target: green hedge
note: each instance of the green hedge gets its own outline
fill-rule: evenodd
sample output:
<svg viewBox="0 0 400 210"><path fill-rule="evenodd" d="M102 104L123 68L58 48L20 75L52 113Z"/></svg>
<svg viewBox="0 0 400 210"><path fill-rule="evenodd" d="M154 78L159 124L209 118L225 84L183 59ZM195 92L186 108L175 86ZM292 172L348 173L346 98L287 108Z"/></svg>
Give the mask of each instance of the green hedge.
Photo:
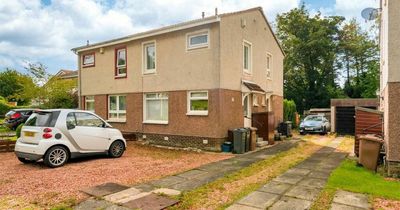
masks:
<svg viewBox="0 0 400 210"><path fill-rule="evenodd" d="M10 106L5 103L1 102L0 103L0 116L4 116L11 108Z"/></svg>
<svg viewBox="0 0 400 210"><path fill-rule="evenodd" d="M284 121L292 121L294 123L296 119L296 114L297 110L296 109L296 105L294 101L292 100L290 100L284 99Z"/></svg>

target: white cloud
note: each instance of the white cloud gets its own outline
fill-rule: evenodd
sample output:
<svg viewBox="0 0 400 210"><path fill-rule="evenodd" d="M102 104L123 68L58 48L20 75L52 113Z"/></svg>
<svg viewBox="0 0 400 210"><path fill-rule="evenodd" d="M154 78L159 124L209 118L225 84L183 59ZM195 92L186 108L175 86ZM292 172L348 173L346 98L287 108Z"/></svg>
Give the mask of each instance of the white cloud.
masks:
<svg viewBox="0 0 400 210"><path fill-rule="evenodd" d="M336 0L336 2L334 8L336 15L341 15L348 19L356 18L357 20L362 21L361 12L364 8L370 7L377 8L379 7L379 0Z"/></svg>

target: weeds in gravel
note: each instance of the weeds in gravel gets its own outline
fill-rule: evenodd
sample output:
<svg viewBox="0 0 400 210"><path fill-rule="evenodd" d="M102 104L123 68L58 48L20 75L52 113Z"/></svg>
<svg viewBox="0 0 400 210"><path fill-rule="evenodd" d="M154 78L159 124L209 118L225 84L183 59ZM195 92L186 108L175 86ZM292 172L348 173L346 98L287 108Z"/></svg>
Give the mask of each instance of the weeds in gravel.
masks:
<svg viewBox="0 0 400 210"><path fill-rule="evenodd" d="M235 201L255 190L268 182L272 179L308 157L323 146L317 145L310 142L301 141L298 146L287 151L281 153L269 159L257 162L234 173L228 175L206 185L200 187L194 190L183 194L180 199L181 203L178 205L171 208L175 210L184 209L222 209L230 205Z"/></svg>

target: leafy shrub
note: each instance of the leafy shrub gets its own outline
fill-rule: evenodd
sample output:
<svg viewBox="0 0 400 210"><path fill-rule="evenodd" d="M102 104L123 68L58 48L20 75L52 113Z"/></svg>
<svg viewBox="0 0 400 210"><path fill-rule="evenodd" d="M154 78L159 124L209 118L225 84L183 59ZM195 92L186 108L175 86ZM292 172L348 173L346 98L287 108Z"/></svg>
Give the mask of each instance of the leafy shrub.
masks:
<svg viewBox="0 0 400 210"><path fill-rule="evenodd" d="M12 108L4 102L4 103L0 101L0 116L3 116Z"/></svg>
<svg viewBox="0 0 400 210"><path fill-rule="evenodd" d="M290 100L284 99L284 121L290 121L295 122L296 118L296 114L297 110L296 109L296 105L294 101L292 100Z"/></svg>
<svg viewBox="0 0 400 210"><path fill-rule="evenodd" d="M19 125L16 130L16 134L17 138L20 138L21 134L21 130L23 125L25 124L23 123Z"/></svg>
<svg viewBox="0 0 400 210"><path fill-rule="evenodd" d="M0 96L0 103L6 103L6 99L4 97Z"/></svg>

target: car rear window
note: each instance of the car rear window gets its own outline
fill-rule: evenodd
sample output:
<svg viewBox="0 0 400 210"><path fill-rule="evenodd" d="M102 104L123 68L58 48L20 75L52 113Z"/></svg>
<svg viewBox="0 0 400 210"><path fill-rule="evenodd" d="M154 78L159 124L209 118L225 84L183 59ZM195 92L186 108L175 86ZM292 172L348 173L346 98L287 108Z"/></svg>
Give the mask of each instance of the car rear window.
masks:
<svg viewBox="0 0 400 210"><path fill-rule="evenodd" d="M7 117L12 115L16 113L15 111L11 110L8 112L7 112L5 116Z"/></svg>
<svg viewBox="0 0 400 210"><path fill-rule="evenodd" d="M43 127L54 127L57 120L58 116L60 112L58 111L54 112L36 112L32 114L26 122L25 124L26 126Z"/></svg>

